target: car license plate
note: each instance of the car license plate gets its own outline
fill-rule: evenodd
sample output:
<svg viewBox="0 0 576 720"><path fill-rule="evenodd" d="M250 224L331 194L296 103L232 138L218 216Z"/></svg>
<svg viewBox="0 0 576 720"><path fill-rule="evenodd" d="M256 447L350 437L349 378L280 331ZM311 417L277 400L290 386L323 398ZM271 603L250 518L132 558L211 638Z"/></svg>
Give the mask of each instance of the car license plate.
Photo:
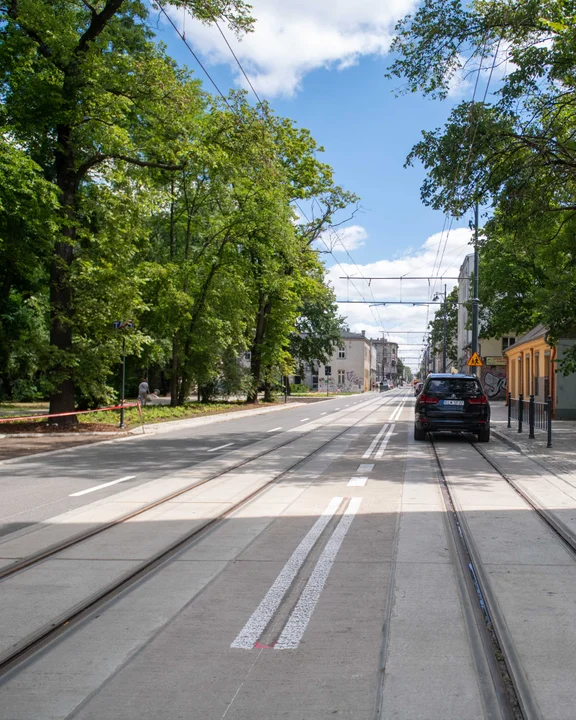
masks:
<svg viewBox="0 0 576 720"><path fill-rule="evenodd" d="M463 406L465 401L461 400L444 400L443 403L444 405L457 406Z"/></svg>

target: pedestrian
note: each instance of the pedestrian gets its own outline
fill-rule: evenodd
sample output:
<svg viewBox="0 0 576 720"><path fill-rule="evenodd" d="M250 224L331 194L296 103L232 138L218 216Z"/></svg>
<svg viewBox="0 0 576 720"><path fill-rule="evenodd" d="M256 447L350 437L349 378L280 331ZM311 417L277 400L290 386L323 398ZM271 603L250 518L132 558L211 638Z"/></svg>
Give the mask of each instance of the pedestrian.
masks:
<svg viewBox="0 0 576 720"><path fill-rule="evenodd" d="M142 378L140 385L139 383L138 397L138 401L143 405L145 405L149 395L149 386L146 380L146 378Z"/></svg>

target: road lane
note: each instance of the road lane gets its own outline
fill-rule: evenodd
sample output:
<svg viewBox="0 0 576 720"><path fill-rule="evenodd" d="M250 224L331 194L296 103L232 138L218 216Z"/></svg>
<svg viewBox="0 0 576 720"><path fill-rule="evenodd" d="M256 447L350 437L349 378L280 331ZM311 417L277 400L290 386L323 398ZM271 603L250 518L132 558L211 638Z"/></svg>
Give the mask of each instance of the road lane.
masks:
<svg viewBox="0 0 576 720"><path fill-rule="evenodd" d="M233 444L234 449L247 447L261 440L269 429L272 413L245 417L239 416L225 422L187 428L181 426L156 435L130 438L122 441L81 447L36 458L31 457L0 465L0 496L2 500L2 516L0 520L0 535L17 530L29 524L79 506L85 502L83 496L69 497L96 484L104 484L126 475L136 476L129 483L134 486L202 462L211 457L213 446ZM322 412L326 412L328 417L335 413L336 399L290 408L274 413L274 417L289 419L284 425L285 432L300 426L300 419L307 417L319 418ZM358 400L363 404L368 401L381 400L376 393L368 393ZM104 496L116 492L117 488L111 486L102 490ZM328 411L320 411L328 406Z"/></svg>

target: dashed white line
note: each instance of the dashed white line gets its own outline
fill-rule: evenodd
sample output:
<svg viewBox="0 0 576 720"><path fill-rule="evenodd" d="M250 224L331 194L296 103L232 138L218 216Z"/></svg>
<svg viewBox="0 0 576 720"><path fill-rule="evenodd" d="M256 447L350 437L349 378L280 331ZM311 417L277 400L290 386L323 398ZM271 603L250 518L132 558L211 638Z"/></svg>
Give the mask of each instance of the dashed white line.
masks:
<svg viewBox="0 0 576 720"><path fill-rule="evenodd" d="M357 487L361 487L365 486L368 480L368 476L356 476L351 478L347 485L352 487L356 486Z"/></svg>
<svg viewBox="0 0 576 720"><path fill-rule="evenodd" d="M325 415L328 413L326 412L322 412L321 415Z"/></svg>
<svg viewBox="0 0 576 720"><path fill-rule="evenodd" d="M215 447L207 451L210 452L214 452L221 449L234 445L233 441L229 443L227 443L220 446Z"/></svg>
<svg viewBox="0 0 576 720"><path fill-rule="evenodd" d="M273 428L268 430L267 432L269 433L277 431L282 429L282 426L278 426L280 427Z"/></svg>
<svg viewBox="0 0 576 720"><path fill-rule="evenodd" d="M385 432L389 424L385 424L380 431L375 437L367 450L362 457L364 459L370 458L372 453L379 441L382 436Z"/></svg>
<svg viewBox="0 0 576 720"><path fill-rule="evenodd" d="M322 514L298 546L249 620L232 643L230 648L245 649L252 649L266 628L311 550L342 502L342 497L335 497L330 502Z"/></svg>
<svg viewBox="0 0 576 720"><path fill-rule="evenodd" d="M104 488L109 487L128 480L135 478L136 476L132 475L130 476L126 476L119 479L98 485L69 495L69 497L76 497L91 493Z"/></svg>
<svg viewBox="0 0 576 720"><path fill-rule="evenodd" d="M374 468L374 464L360 464L357 470L358 473L369 472L371 472Z"/></svg>
<svg viewBox="0 0 576 720"><path fill-rule="evenodd" d="M308 417L306 418L305 418L299 421L301 422L301 423L306 421L311 419Z"/></svg>
<svg viewBox="0 0 576 720"><path fill-rule="evenodd" d="M384 452L395 427L395 424L392 424L386 435L382 441L377 451L374 456L375 459L379 459L382 458Z"/></svg>
<svg viewBox="0 0 576 720"><path fill-rule="evenodd" d="M297 648L302 638L324 586L339 549L350 527L354 517L362 502L362 498L356 497L351 499L350 503L338 525L326 545L302 594L274 648L279 650Z"/></svg>

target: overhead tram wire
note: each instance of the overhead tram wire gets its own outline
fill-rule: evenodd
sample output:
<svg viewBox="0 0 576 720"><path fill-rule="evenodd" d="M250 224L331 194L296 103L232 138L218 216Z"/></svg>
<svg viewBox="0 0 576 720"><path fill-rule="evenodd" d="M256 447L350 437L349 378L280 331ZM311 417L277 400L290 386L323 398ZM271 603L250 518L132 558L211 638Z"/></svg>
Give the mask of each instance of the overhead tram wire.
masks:
<svg viewBox="0 0 576 720"><path fill-rule="evenodd" d="M167 19L177 34L184 43L195 60L225 103L230 110L233 111L232 107L229 103L227 99L196 54L184 36L180 31L172 19L163 6L160 0L156 0L158 7Z"/></svg>
<svg viewBox="0 0 576 720"><path fill-rule="evenodd" d="M224 101L230 110L233 110L228 101L187 41L185 37L179 30L166 11L159 0L158 1L158 6L173 28L208 78L220 96ZM249 77L213 14L207 6L205 6L224 41L262 109L264 108L264 104L254 87ZM323 243L326 249L343 272L345 272L342 266L332 251L323 239L319 238ZM377 318L372 308L370 308L375 322L382 327L384 323L378 312L379 317ZM310 223L310 220L297 201L296 204L298 208L306 220ZM364 296L350 279L351 284L359 295L365 300ZM344 248L354 265L358 267L346 248ZM372 299L376 302L372 289L371 290Z"/></svg>

